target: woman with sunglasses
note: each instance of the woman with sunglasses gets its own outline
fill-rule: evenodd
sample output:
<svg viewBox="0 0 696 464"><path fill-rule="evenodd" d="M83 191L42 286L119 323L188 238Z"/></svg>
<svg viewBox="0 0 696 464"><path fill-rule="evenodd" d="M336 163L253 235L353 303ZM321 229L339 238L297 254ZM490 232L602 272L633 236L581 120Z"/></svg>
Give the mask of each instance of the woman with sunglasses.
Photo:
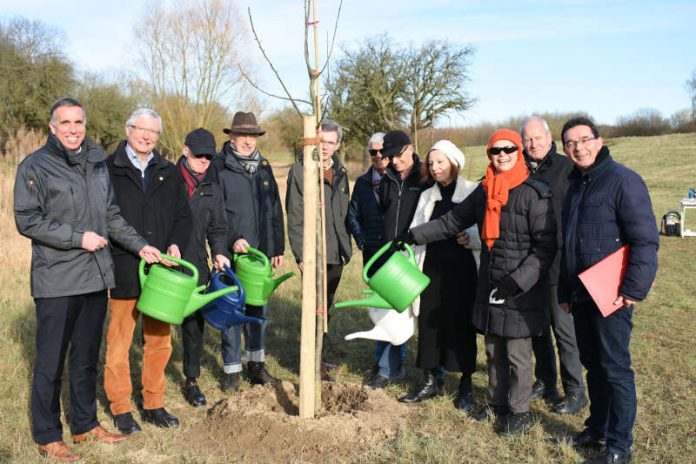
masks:
<svg viewBox="0 0 696 464"><path fill-rule="evenodd" d="M551 200L551 191L547 184L530 177L522 153L523 149L520 134L508 129L500 129L492 134L487 146L487 154L490 161L484 180L468 197L446 215L414 228L396 238L395 242L423 244L449 238L477 223L483 243L472 322L477 330L484 334L489 377L488 387L490 398L487 406L471 413L474 420L485 420L490 417L497 418L498 432L507 436L522 435L532 426L530 407L533 379L532 344L531 337L541 334L544 317L543 309L549 294L545 291L546 273L556 252L556 227Z"/></svg>
<svg viewBox="0 0 696 464"><path fill-rule="evenodd" d="M440 394L437 378L441 366L448 371L462 373L455 405L460 411L469 412L473 405L471 376L475 372L477 351L475 330L471 322L471 313L474 301L481 244L478 229L475 225L453 237L414 247L416 259L423 272L430 278L430 284L412 305L412 311L418 318L418 333L417 366L424 371L423 380L412 393L399 400L408 403L417 403ZM464 154L449 140L440 140L428 151L421 169L423 184L433 185L421 194L415 214L410 226L414 227L444 215L470 195L478 184L458 176L465 163Z"/></svg>

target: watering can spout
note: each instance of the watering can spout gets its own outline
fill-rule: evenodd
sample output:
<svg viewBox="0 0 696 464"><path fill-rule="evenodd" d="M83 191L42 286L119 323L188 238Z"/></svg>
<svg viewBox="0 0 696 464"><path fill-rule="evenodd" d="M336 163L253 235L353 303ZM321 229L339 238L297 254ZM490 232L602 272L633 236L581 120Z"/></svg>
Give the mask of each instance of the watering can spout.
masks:
<svg viewBox="0 0 696 464"><path fill-rule="evenodd" d="M227 294L238 291L238 286L231 286L209 293L204 293L194 292L191 297L184 311L184 317L187 317L194 312L214 300Z"/></svg>
<svg viewBox="0 0 696 464"><path fill-rule="evenodd" d="M370 291L366 291L371 295L368 297L363 299L340 302L335 304L335 308L356 307L369 307L387 309L391 309L392 307L390 304L377 294Z"/></svg>
<svg viewBox="0 0 696 464"><path fill-rule="evenodd" d="M294 276L294 272L289 272L275 279L273 279L273 292L281 284L286 280Z"/></svg>

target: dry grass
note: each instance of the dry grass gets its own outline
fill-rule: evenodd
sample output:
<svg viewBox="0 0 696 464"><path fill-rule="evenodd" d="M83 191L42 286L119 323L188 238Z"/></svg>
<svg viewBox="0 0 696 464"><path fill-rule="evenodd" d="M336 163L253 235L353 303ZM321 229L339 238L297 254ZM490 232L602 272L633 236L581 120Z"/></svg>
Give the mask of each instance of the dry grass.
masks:
<svg viewBox="0 0 696 464"><path fill-rule="evenodd" d="M696 275L696 238L663 238L660 251L660 271L650 298L636 309L632 352L637 381L639 403L634 452L637 463L669 463L692 462L696 452L696 439L693 425L696 421L696 357L691 353L695 328L692 310L696 305L694 282ZM396 437L370 450L356 449L353 462L416 463L582 462L583 457L565 444L558 444L558 440L581 429L587 411L577 418L550 414L542 403L532 405L536 423L528 436L509 440L494 435L490 424L473 424L451 407L451 397L443 397L415 407L418 417ZM29 428L29 390L34 351L35 322L28 284L29 242L17 234L10 211L14 164L0 163L0 233L3 239L0 249L0 370L0 425L3 431L0 441L0 462L45 462L36 455ZM167 372L168 383L167 406L183 420L180 430L163 432L146 426L144 432L118 448L99 446L81 449L87 462L142 463L194 462L199 463L236 462L239 458L232 449L216 457L199 454L188 445L197 439L188 433L192 427L206 420L205 412L187 407L180 396L182 350L178 333L174 341L175 350ZM642 174L650 188L657 218L670 209L675 209L688 187L696 187L696 135L674 135L657 137L610 140L613 156ZM300 280L295 278L282 285L273 297L267 346L270 370L281 378L296 381L299 359ZM370 325L365 312L356 308L336 311L332 323L332 340L328 356L339 363L338 381L361 381L361 371L372 363L373 344L368 341L342 342L341 336ZM224 397L218 388L221 365L218 333L208 331L200 384L212 402ZM359 259L353 260L347 268L336 299L340 300L356 297L361 287ZM466 149L469 178L481 176L485 162L482 146ZM474 381L476 398L484 398L486 382L485 361L481 348ZM103 391L99 388L99 415L104 424L109 423ZM407 384L388 387L388 394L396 396L406 391ZM283 270L294 270L294 261L288 252ZM284 188L284 168L277 167L280 186ZM420 375L410 366L408 381L415 381ZM447 375L449 391L454 391L456 377ZM258 446L281 446L259 438ZM410 360L414 360L414 345L411 341Z"/></svg>

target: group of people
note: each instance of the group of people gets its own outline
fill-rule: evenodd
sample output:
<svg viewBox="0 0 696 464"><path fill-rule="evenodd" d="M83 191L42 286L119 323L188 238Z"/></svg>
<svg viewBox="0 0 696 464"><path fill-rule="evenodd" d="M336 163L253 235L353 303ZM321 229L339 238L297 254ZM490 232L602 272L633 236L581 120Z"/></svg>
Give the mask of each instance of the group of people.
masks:
<svg viewBox="0 0 696 464"><path fill-rule="evenodd" d="M451 141L438 141L420 161L406 132L375 133L367 143L372 166L357 179L351 196L346 169L336 155L344 131L335 121L323 120L320 127L326 233L327 289L329 308L352 252L351 235L366 261L391 240L393 252L414 243L417 263L432 282L409 309L418 319L417 367L423 370L423 380L400 401L417 403L442 393L444 370L461 373L455 406L475 419L497 418L501 434L518 436L531 427L530 402L535 397L546 399L556 413L575 414L587 404L581 366L586 366L590 411L585 430L572 439L575 446L602 446L605 450L593 462L629 462L636 407L635 387L628 349L633 305L646 297L656 272L657 232L647 189L639 175L613 161L593 122L584 118L569 120L560 135L567 158L558 154L546 121L533 116L522 125L521 134L507 129L494 132L485 150L491 162L481 183L462 178L465 156ZM201 127L187 134L178 163L169 162L154 149L163 129L160 116L151 109L136 109L125 123L126 137L111 156L85 136L87 120L83 106L76 99L62 98L51 107L48 141L19 165L13 194L17 229L32 241L31 290L37 309L36 350L31 397L32 434L41 455L67 462L80 459L63 441L59 404L63 366L69 348L70 396L68 419L74 444L90 440L116 444L142 429L133 415L129 354L139 313L136 307L139 292L138 262L170 264L167 256L191 261L199 271L199 285L208 282L210 260L218 271L231 265L231 253L246 253L249 246L264 252L274 268L282 265L285 248L285 226L279 190L270 164L257 149L258 137L264 134L253 113L238 112L225 132L230 138L218 152L213 134ZM162 428L178 427L178 419L165 409L165 370L172 352L170 325L142 314L141 420ZM221 331L222 391L237 392L243 376L253 385L277 382L265 368L265 323L238 325ZM628 269L621 290L621 309L604 319L576 275L623 245L630 246ZM194 407L208 403L198 384L205 324L199 311L182 322L184 397ZM289 244L298 266L302 271L303 182L300 162L290 168L285 201ZM378 341L367 385L378 389L405 377L406 344L397 346ZM106 312L110 315L107 327L104 389L118 434L109 432L98 423L96 409L97 366ZM476 333L484 333L491 395L486 405L474 407L471 376L476 370ZM559 397L552 331L558 348L564 397ZM247 305L245 314L266 319L268 307ZM330 380L331 363L322 362L322 378ZM242 366L242 331L248 366Z"/></svg>

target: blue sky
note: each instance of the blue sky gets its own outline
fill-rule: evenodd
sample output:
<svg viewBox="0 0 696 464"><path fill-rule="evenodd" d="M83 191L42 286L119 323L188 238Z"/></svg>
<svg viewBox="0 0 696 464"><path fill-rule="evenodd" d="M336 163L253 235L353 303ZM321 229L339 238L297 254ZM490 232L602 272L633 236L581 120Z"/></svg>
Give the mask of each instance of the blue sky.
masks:
<svg viewBox="0 0 696 464"><path fill-rule="evenodd" d="M685 83L696 68L696 4L693 0L669 1L558 0L512 1L430 0L426 2L390 0L345 0L339 24L336 57L344 47L354 48L371 35L387 32L398 45L418 44L428 39L446 39L456 44L471 44L477 49L471 63L470 95L478 99L472 111L441 121L441 125L470 125L482 121L500 122L510 116L548 111L555 112L585 111L602 123L614 123L617 116L628 115L641 108L655 108L667 116L690 105ZM134 26L144 14L144 1L130 0L97 2L28 0L0 0L0 16L6 19L16 15L39 20L66 32L66 54L82 70L109 74L115 72L114 62L125 68L135 68L137 51L133 42ZM307 81L303 53L303 0L240 0L236 3L245 19L247 6L251 7L257 30L264 45L295 95L302 98L306 93ZM280 89L248 36L248 46L260 84L273 93L280 93ZM319 0L320 29L323 39L334 23L338 0ZM267 107L277 107L281 103L265 100Z"/></svg>

